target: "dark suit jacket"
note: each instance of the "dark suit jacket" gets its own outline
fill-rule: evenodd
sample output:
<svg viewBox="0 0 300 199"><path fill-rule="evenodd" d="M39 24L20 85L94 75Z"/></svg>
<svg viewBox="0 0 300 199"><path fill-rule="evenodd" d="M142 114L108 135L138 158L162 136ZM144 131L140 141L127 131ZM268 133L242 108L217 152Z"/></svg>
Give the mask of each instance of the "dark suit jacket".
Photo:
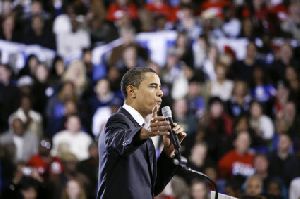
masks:
<svg viewBox="0 0 300 199"><path fill-rule="evenodd" d="M153 199L154 195L159 194L170 180L174 174L177 166L173 164L173 161L162 152L156 161L156 152L151 139L141 141L138 136L141 129L141 127L127 111L122 107L118 112L111 116L106 125L105 133L101 134L99 140L100 165L99 170L98 199Z"/></svg>

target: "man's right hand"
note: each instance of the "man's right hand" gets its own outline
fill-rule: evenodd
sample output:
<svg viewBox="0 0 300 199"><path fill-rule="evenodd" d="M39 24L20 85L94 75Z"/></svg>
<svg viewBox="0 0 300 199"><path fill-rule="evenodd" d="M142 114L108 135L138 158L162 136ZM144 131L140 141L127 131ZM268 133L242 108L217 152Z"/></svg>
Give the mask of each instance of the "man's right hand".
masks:
<svg viewBox="0 0 300 199"><path fill-rule="evenodd" d="M152 112L152 118L150 122L150 130L143 128L141 130L140 138L143 139L147 139L147 138L159 135L169 135L169 130L171 129L171 125L170 124L163 116L157 116L157 111L158 113L159 106L155 106Z"/></svg>

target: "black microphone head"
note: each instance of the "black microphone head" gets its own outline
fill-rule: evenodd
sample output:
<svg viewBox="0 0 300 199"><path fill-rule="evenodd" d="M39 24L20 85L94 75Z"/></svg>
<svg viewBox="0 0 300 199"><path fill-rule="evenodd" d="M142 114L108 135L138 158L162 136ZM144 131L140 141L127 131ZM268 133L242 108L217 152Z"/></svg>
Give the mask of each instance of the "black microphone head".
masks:
<svg viewBox="0 0 300 199"><path fill-rule="evenodd" d="M165 106L161 109L162 115L166 118L172 118L172 112L169 106Z"/></svg>

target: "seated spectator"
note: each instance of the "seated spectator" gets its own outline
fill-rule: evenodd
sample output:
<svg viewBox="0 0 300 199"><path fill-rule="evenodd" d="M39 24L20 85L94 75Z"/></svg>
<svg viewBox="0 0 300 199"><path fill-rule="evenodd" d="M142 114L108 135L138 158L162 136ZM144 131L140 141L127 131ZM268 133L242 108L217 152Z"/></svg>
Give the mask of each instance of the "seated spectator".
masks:
<svg viewBox="0 0 300 199"><path fill-rule="evenodd" d="M198 21L196 17L194 15L194 8L192 4L193 3L184 3L180 5L178 10L177 13L177 20L175 24L175 27L178 32L180 32L184 31L187 33L188 39L193 40L197 39L201 32L202 33L203 31L201 25Z"/></svg>
<svg viewBox="0 0 300 199"><path fill-rule="evenodd" d="M212 80L208 86L209 88L210 96L215 97L219 97L225 102L229 100L231 96L233 87L233 82L230 80L226 79L226 69L224 65L220 63L217 63L215 68L216 76L216 80Z"/></svg>
<svg viewBox="0 0 300 199"><path fill-rule="evenodd" d="M213 157L213 160L216 161L225 153L227 152L229 147L228 142L230 138L233 131L232 121L229 115L225 112L223 103L221 99L217 97L212 97L214 98L210 98L207 106L207 110L204 114L202 118L200 118L200 126L205 129L206 135L205 133L204 139L208 146L208 152L209 156Z"/></svg>
<svg viewBox="0 0 300 199"><path fill-rule="evenodd" d="M271 140L274 134L274 126L270 117L269 117L264 114L262 105L258 102L257 101L253 101L250 105L250 119L249 117L250 127L254 130L255 136L255 137L259 137L257 138L265 141L265 146Z"/></svg>
<svg viewBox="0 0 300 199"><path fill-rule="evenodd" d="M11 13L6 15L5 16L1 21L0 35L0 39L3 40L14 42L21 42L22 39L21 30L18 30L18 28L16 24L16 18L14 14Z"/></svg>
<svg viewBox="0 0 300 199"><path fill-rule="evenodd" d="M76 115L71 115L67 117L65 124L65 130L58 132L53 138L53 145L52 154L59 157L64 152L70 152L74 154L78 160L82 160L87 158L88 156L88 146L91 144L92 140L89 135L85 132L81 131L81 123L80 118Z"/></svg>
<svg viewBox="0 0 300 199"><path fill-rule="evenodd" d="M56 49L55 38L51 31L51 29L47 29L44 19L40 15L36 15L31 18L30 25L31 25L29 29L25 31L24 36L24 43L30 45L40 45L40 46L52 49Z"/></svg>
<svg viewBox="0 0 300 199"><path fill-rule="evenodd" d="M270 179L266 185L265 190L266 190L265 194L267 198L278 199L287 198L286 191L283 185L282 181L278 180L280 179L273 178L271 179Z"/></svg>
<svg viewBox="0 0 300 199"><path fill-rule="evenodd" d="M28 131L32 133L39 138L41 138L43 135L43 130L42 125L43 123L41 114L40 114L32 109L32 101L30 97L28 96L22 96L20 101L20 105L16 112L15 112L9 117L13 118L17 117L22 120L23 124L24 123L27 130Z"/></svg>
<svg viewBox="0 0 300 199"><path fill-rule="evenodd" d="M9 131L2 135L1 134L0 140L0 144L9 147L12 151L14 159L15 162L22 161L28 161L31 156L37 153L38 147L38 139L37 135L29 131L26 131L26 129L25 125L21 119L17 117L12 117L10 120L10 127Z"/></svg>
<svg viewBox="0 0 300 199"><path fill-rule="evenodd" d="M235 61L236 62L232 63L230 74L230 77L234 80L242 80L250 83L253 72L254 66L259 65L258 55L257 50L256 44L253 42L249 42L246 49L246 55L244 59Z"/></svg>
<svg viewBox="0 0 300 199"><path fill-rule="evenodd" d="M273 102L274 98L276 95L276 90L274 86L269 82L269 79L263 68L259 66L255 66L253 70L252 84L250 87L250 92L252 99L256 100L261 103L262 103L263 107L265 110L267 115L271 116L273 110L272 109Z"/></svg>
<svg viewBox="0 0 300 199"><path fill-rule="evenodd" d="M279 141L276 150L270 153L268 158L270 163L277 163L275 164L270 164L269 167L269 172L270 176L280 178L283 182L287 188L291 181L292 180L296 177L299 176L299 170L300 166L295 154L293 152L292 147L292 143L290 137L286 134L281 134L279 137Z"/></svg>
<svg viewBox="0 0 300 199"><path fill-rule="evenodd" d="M223 177L227 178L234 175L240 175L245 177L250 176L254 174L254 170L253 165L254 156L249 149L251 140L250 139L249 133L246 131L242 131L238 133L236 138L234 142L234 149L228 152L222 157L220 159L218 163L219 170L218 170L221 177Z"/></svg>
<svg viewBox="0 0 300 199"><path fill-rule="evenodd" d="M62 129L63 123L63 119L66 114L65 109L65 103L70 100L76 102L77 97L76 96L74 84L72 82L68 81L69 82L64 82L59 91L53 96L49 99L46 109L47 123L46 121L47 127L47 132L51 138L54 134Z"/></svg>
<svg viewBox="0 0 300 199"><path fill-rule="evenodd" d="M8 121L9 115L11 115L18 107L19 91L17 87L13 84L12 80L13 72L9 66L0 63L0 136L4 131L8 130Z"/></svg>
<svg viewBox="0 0 300 199"><path fill-rule="evenodd" d="M254 162L253 162L255 173L255 175L260 177L261 178L263 182L263 187L265 193L267 187L268 186L266 186L270 179L271 178L268 172L269 165L271 164L268 159L266 155L262 154L256 154L254 158Z"/></svg>
<svg viewBox="0 0 300 199"><path fill-rule="evenodd" d="M248 92L248 87L246 82L242 81L235 81L234 84L231 98L230 99L227 104L228 108L227 108L229 113L233 118L237 118L247 113L249 109L249 105L251 100L251 98Z"/></svg>
<svg viewBox="0 0 300 199"><path fill-rule="evenodd" d="M52 148L52 145L49 139L41 139L38 149L38 153L34 155L29 159L28 164L29 167L38 171L39 175L43 177L43 179L47 181L51 178L51 175L60 175L63 171L63 166L61 161L58 157L52 156L51 156L50 152Z"/></svg>

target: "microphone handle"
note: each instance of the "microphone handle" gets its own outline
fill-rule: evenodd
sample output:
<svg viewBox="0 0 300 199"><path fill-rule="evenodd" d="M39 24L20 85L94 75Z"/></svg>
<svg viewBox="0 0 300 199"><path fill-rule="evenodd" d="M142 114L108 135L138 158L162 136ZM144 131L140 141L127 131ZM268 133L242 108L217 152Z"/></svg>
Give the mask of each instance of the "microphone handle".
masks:
<svg viewBox="0 0 300 199"><path fill-rule="evenodd" d="M176 151L176 153L178 153L179 155L180 150L179 152L180 147L180 143L178 138L175 132L173 132L175 131L171 129L169 132L170 133L169 135L171 143L173 144ZM174 124L172 118L167 118L170 123L173 128L174 126Z"/></svg>

